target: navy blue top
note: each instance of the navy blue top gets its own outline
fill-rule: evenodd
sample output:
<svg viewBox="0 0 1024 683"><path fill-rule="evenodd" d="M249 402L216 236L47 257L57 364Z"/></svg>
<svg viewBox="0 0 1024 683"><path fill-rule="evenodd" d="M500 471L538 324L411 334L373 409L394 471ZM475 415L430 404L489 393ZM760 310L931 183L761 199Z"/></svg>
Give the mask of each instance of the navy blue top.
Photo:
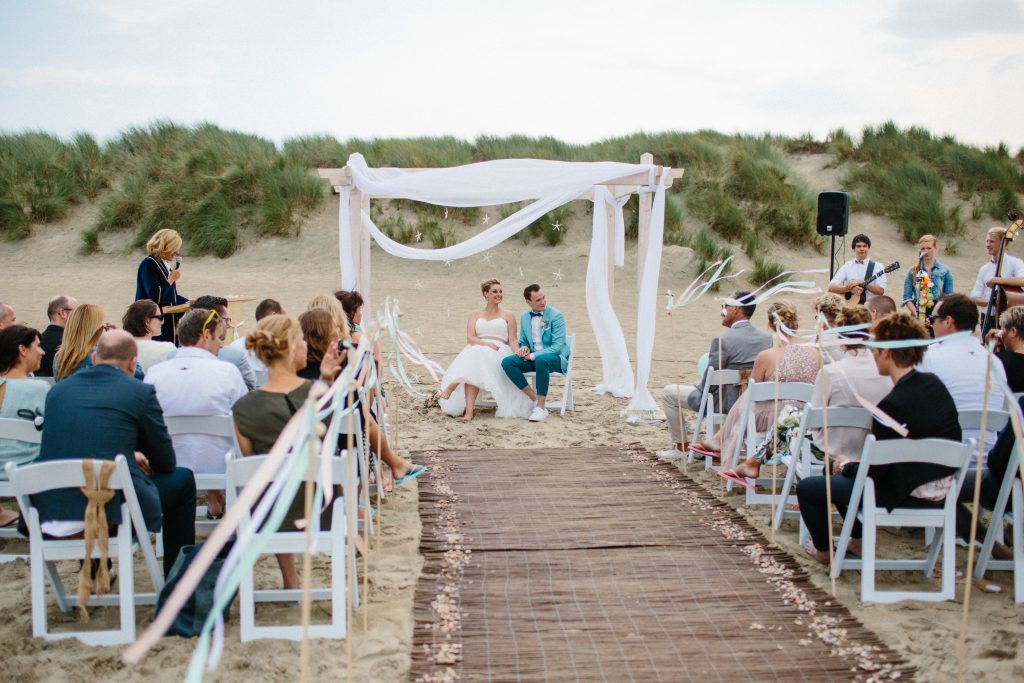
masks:
<svg viewBox="0 0 1024 683"><path fill-rule="evenodd" d="M140 262L138 269L135 300L149 299L155 302L161 310L165 307L187 303L188 299L178 294L175 283L170 283L167 279L169 272L163 262L153 256L148 256ZM162 323L161 334L152 339L159 341L175 342L174 329L181 314L165 314Z"/></svg>

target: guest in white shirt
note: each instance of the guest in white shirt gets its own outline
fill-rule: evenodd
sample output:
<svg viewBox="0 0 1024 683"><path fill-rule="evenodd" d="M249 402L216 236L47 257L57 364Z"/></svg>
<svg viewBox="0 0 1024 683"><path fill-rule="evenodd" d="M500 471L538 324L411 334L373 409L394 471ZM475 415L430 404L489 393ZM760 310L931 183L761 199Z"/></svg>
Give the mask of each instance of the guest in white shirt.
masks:
<svg viewBox="0 0 1024 683"><path fill-rule="evenodd" d="M985 385L985 376L988 356L978 339L968 334L957 338L943 339L959 332L973 333L978 323L978 310L970 298L963 294L956 293L942 296L928 318L937 342L929 347L917 369L937 375L950 393L958 411L982 409ZM995 389L998 380L1007 381L1001 362L992 366L992 384L987 403L989 410L1001 410L1003 405L1003 395ZM996 433L991 431L984 435L984 449L987 453L995 443ZM979 438L978 430L963 430L963 439ZM972 462L976 461L977 451L972 453ZM922 410L927 410L927 406L922 405Z"/></svg>
<svg viewBox="0 0 1024 683"><path fill-rule="evenodd" d="M220 359L234 365L239 371L248 390L254 389L256 385L256 376L249 362L247 353L229 346L222 346L218 354ZM222 341L226 338L227 330L231 327L232 321L228 315L227 298L209 295L205 295L192 300L191 305L195 308L203 308L216 311L219 317L225 323Z"/></svg>
<svg viewBox="0 0 1024 683"><path fill-rule="evenodd" d="M138 362L143 372L147 372L150 367L165 360L176 348L173 343L153 340L153 336L160 336L163 316L157 304L150 299L142 299L129 305L122 319L123 329L131 334L135 338L138 351Z"/></svg>
<svg viewBox="0 0 1024 683"><path fill-rule="evenodd" d="M1006 228L994 227L987 231L985 246L989 258L980 269L970 296L974 303L978 305L982 316L981 323L984 327L984 320L985 310L988 305L993 285L1024 287L1024 260L1004 253L1000 277L995 277L996 261L1000 243L1006 232Z"/></svg>
<svg viewBox="0 0 1024 683"><path fill-rule="evenodd" d="M154 386L157 398L166 417L191 416L230 415L232 407L237 400L248 393L237 367L216 357L228 325L215 311L193 307L180 321L177 328L177 338L182 345L173 358L151 367L144 381ZM225 472L225 455L233 446L232 438L195 434L181 434L172 437L178 465L199 473L216 474ZM210 491L208 495L209 517L216 518L222 514L224 502L223 493Z"/></svg>
<svg viewBox="0 0 1024 683"><path fill-rule="evenodd" d="M268 380L268 370L265 364L251 351L246 348L246 336L235 338L228 347L246 354L250 366L255 374L255 386L259 387ZM254 313L256 323L270 315L278 314L285 315L285 311L279 302L273 299L268 298L261 301L257 306Z"/></svg>
<svg viewBox="0 0 1024 683"><path fill-rule="evenodd" d="M843 296L854 303L858 303L860 295L865 291L863 284L869 276L868 270L873 274L880 273L884 266L880 263L871 261L868 257L871 245L870 239L865 234L858 234L853 238L852 243L855 258L847 262L836 272L829 285L828 291ZM887 283L886 274L881 274L878 278L866 286L866 299L870 299L885 293Z"/></svg>

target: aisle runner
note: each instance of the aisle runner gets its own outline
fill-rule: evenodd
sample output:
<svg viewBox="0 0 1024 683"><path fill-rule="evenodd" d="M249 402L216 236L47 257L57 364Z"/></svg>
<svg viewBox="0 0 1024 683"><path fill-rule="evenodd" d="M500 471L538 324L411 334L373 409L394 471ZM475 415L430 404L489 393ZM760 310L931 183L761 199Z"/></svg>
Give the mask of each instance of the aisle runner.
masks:
<svg viewBox="0 0 1024 683"><path fill-rule="evenodd" d="M904 676L910 669L824 592L813 587L789 556L774 550L730 508L718 502L672 467L643 451L597 448L425 452L419 460L432 468L419 484L425 566L417 589L412 676L421 681L756 681L881 681Z"/></svg>

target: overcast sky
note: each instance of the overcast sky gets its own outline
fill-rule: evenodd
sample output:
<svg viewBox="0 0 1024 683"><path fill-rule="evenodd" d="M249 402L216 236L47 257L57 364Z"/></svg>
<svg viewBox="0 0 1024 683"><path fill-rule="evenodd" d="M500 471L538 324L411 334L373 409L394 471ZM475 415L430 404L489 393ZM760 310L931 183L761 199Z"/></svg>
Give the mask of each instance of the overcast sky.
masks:
<svg viewBox="0 0 1024 683"><path fill-rule="evenodd" d="M0 0L0 130L40 129L66 135L84 129L105 140L126 127L164 118L188 124L204 121L280 140L302 134L326 132L339 138L527 133L583 142L639 131L714 129L723 132L813 134L819 138L838 126L856 134L866 125L892 119L902 126L917 124L980 146L1007 142L1015 152L1024 142L1024 0L860 0L752 0L609 2L602 0L434 1L175 0L153 3L136 0Z"/></svg>

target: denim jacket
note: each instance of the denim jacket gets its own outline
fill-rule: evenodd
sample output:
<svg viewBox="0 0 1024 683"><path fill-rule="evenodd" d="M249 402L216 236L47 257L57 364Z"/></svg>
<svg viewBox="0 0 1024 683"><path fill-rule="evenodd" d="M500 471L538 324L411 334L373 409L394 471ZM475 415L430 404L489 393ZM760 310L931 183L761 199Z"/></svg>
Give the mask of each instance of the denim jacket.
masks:
<svg viewBox="0 0 1024 683"><path fill-rule="evenodd" d="M929 272L932 283L931 287L934 300L937 301L943 295L953 293L954 284L952 272L945 266L936 260ZM904 303L915 300L915 279L916 273L912 270L908 270L904 281L903 298Z"/></svg>

